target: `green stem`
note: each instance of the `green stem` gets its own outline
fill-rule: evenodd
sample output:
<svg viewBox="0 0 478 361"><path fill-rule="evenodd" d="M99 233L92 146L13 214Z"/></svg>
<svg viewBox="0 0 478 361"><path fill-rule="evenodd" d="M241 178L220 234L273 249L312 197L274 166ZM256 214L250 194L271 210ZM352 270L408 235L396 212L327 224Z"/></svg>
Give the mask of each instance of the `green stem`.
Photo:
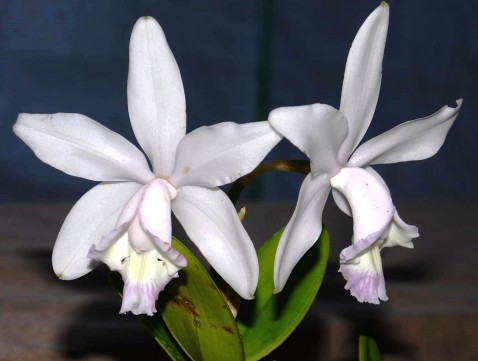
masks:
<svg viewBox="0 0 478 361"><path fill-rule="evenodd" d="M258 176L266 172L271 171L292 172L306 174L310 173L310 162L303 160L278 160L274 161L271 161L261 164L250 173L236 180L231 186L228 192L228 196L235 205L239 196L243 189L247 186Z"/></svg>

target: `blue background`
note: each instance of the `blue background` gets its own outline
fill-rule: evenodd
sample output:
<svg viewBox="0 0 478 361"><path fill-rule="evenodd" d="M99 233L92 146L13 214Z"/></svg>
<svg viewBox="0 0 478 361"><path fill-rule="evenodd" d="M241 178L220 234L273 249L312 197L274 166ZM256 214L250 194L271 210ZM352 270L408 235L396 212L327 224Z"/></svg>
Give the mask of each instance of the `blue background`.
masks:
<svg viewBox="0 0 478 361"><path fill-rule="evenodd" d="M204 125L225 121L247 122L256 120L258 53L261 30L261 1L188 0L138 1L30 1L2 0L0 8L0 201L58 200L76 199L94 185L89 181L68 176L38 160L27 146L13 135L11 128L19 112L39 113L78 112L93 118L136 143L128 119L126 92L129 36L137 17L148 15L155 17L163 27L180 68L185 88L188 111L188 131ZM461 198L477 198L478 95L478 2L444 0L398 1L390 0L391 16L384 62L382 88L375 117L365 139L372 137L402 122L432 114L445 104L454 105L456 99L464 97L464 106L443 147L435 157L421 162L405 163L376 167L386 180L394 197ZM324 0L281 0L274 3L269 82L269 101L266 106L269 111L279 106L308 104L320 102L338 107L346 56L357 30L380 1ZM273 173L264 177L259 185L262 199L295 199L303 176ZM270 155L269 159L304 159L301 153L284 140Z"/></svg>

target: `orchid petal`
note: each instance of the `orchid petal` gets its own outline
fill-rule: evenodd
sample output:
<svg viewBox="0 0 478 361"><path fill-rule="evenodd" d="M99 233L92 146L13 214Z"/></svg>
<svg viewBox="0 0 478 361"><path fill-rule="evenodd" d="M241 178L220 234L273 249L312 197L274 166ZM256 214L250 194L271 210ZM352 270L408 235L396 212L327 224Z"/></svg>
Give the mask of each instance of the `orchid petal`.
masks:
<svg viewBox="0 0 478 361"><path fill-rule="evenodd" d="M137 139L151 161L156 176L161 177L169 176L174 166L175 156L177 145L185 134L186 126L186 109L184 92L180 72L171 50L168 45L163 31L158 23L152 17L142 17L136 23L133 29L130 42L130 54L128 84L128 108L132 126Z"/></svg>
<svg viewBox="0 0 478 361"><path fill-rule="evenodd" d="M275 293L280 292L285 285L293 269L301 258L307 251L318 239L322 231L322 214L325 203L330 190L329 177L326 175L314 176L310 173L305 179L301 187L296 208L280 239L275 258L274 267L274 275Z"/></svg>
<svg viewBox="0 0 478 361"><path fill-rule="evenodd" d="M212 126L203 126L186 135L179 144L176 159L176 165L170 180L177 187L188 185L211 187L219 186L233 182L238 178L252 171L282 138L266 121L238 124L231 122L220 123Z"/></svg>
<svg viewBox="0 0 478 361"><path fill-rule="evenodd" d="M172 208L174 213L183 226L188 235L218 274L243 298L252 299L258 280L258 260L253 244L241 223L234 207L223 191L217 188L209 188L189 186L179 188L177 197L172 201Z"/></svg>
<svg viewBox="0 0 478 361"><path fill-rule="evenodd" d="M453 108L445 106L431 116L403 123L388 131L362 144L353 154L348 164L352 166L361 167L365 165L395 163L399 162L420 160L428 158L436 154L445 141L446 135L457 117L462 105L462 99L457 100L457 107Z"/></svg>
<svg viewBox="0 0 478 361"><path fill-rule="evenodd" d="M153 240L156 238L165 243L171 244L171 234L172 230L171 225L171 210L169 190L166 181L160 179L156 179L148 185L144 191L143 198L139 206L138 213L142 229L153 236Z"/></svg>
<svg viewBox="0 0 478 361"><path fill-rule="evenodd" d="M344 151L350 155L362 138L369 126L375 110L380 90L382 73L382 63L388 27L389 15L389 6L384 1L366 20L359 30L350 49L346 65L342 90L340 109L349 122L349 134L344 145Z"/></svg>
<svg viewBox="0 0 478 361"><path fill-rule="evenodd" d="M341 159L339 151L343 142L346 138L348 131L347 121L339 110L324 104L314 104L312 105L279 108L272 111L269 116L269 121L274 128L308 156L311 161L311 167L313 175L324 174L335 174L339 169L339 164L346 162L345 158Z"/></svg>
<svg viewBox="0 0 478 361"><path fill-rule="evenodd" d="M129 181L146 182L154 177L150 170L146 159L139 149L120 135L112 131L95 121L81 114L64 113L50 114L24 114L20 114L13 128L16 135L26 143L42 161L70 175L97 181Z"/></svg>
<svg viewBox="0 0 478 361"><path fill-rule="evenodd" d="M54 271L60 279L71 280L82 276L91 271L98 264L87 257L91 246L114 228L116 221L124 206L132 195L142 186L138 183L130 182L123 183L102 183L94 187L81 198L70 211L61 228L54 247L52 259Z"/></svg>
<svg viewBox="0 0 478 361"><path fill-rule="evenodd" d="M372 234L376 235L378 232L382 232L391 222L395 209L392 200L388 191L377 178L365 170L360 168L342 168L338 174L330 179L331 185L345 196L352 210L354 222L354 243L360 240L368 239ZM374 240L378 239L379 234Z"/></svg>

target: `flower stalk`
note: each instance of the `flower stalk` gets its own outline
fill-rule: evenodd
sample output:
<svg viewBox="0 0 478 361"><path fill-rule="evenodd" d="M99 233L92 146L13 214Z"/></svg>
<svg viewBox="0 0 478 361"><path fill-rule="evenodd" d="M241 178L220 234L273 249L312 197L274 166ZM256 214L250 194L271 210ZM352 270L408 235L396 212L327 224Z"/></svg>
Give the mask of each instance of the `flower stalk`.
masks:
<svg viewBox="0 0 478 361"><path fill-rule="evenodd" d="M234 182L232 184L227 194L233 204L236 204L241 193L254 179L263 174L270 171L290 172L304 174L310 173L310 162L306 160L276 160L267 162L261 164L251 172L239 178Z"/></svg>

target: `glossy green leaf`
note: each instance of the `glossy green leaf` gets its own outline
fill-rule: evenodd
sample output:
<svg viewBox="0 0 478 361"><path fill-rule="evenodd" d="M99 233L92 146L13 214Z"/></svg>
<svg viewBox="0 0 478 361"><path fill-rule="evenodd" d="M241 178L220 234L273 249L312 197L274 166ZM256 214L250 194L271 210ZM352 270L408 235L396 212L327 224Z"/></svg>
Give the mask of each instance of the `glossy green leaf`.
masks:
<svg viewBox="0 0 478 361"><path fill-rule="evenodd" d="M208 273L194 255L183 245L177 240L173 238L173 247L186 257L189 265L180 271L180 277L168 285L159 299L161 306L161 311L164 321L172 335L190 357L195 361L203 360L208 361L220 360L237 361L244 360L244 351L237 326L225 299Z"/></svg>
<svg viewBox="0 0 478 361"><path fill-rule="evenodd" d="M381 359L379 350L377 345L375 341L370 337L364 335L360 335L359 342L359 361L380 361Z"/></svg>
<svg viewBox="0 0 478 361"><path fill-rule="evenodd" d="M187 361L189 359L172 337L167 328L161 316L157 313L153 316L141 315L137 316L145 326L152 336L171 358L173 361ZM112 285L119 294L122 295L123 287L123 282L120 274L112 271L109 275L109 280Z"/></svg>
<svg viewBox="0 0 478 361"><path fill-rule="evenodd" d="M314 246L308 251L295 268L283 291L278 294L273 294L274 287L273 283L274 261L275 254L282 231L280 231L264 243L258 252L260 271L259 281L254 300L242 302L238 320L239 328L242 335L247 360L258 360L270 353L282 343L294 330L302 320L310 308L322 282L325 273L329 252L329 236L328 232L324 226L321 236Z"/></svg>

